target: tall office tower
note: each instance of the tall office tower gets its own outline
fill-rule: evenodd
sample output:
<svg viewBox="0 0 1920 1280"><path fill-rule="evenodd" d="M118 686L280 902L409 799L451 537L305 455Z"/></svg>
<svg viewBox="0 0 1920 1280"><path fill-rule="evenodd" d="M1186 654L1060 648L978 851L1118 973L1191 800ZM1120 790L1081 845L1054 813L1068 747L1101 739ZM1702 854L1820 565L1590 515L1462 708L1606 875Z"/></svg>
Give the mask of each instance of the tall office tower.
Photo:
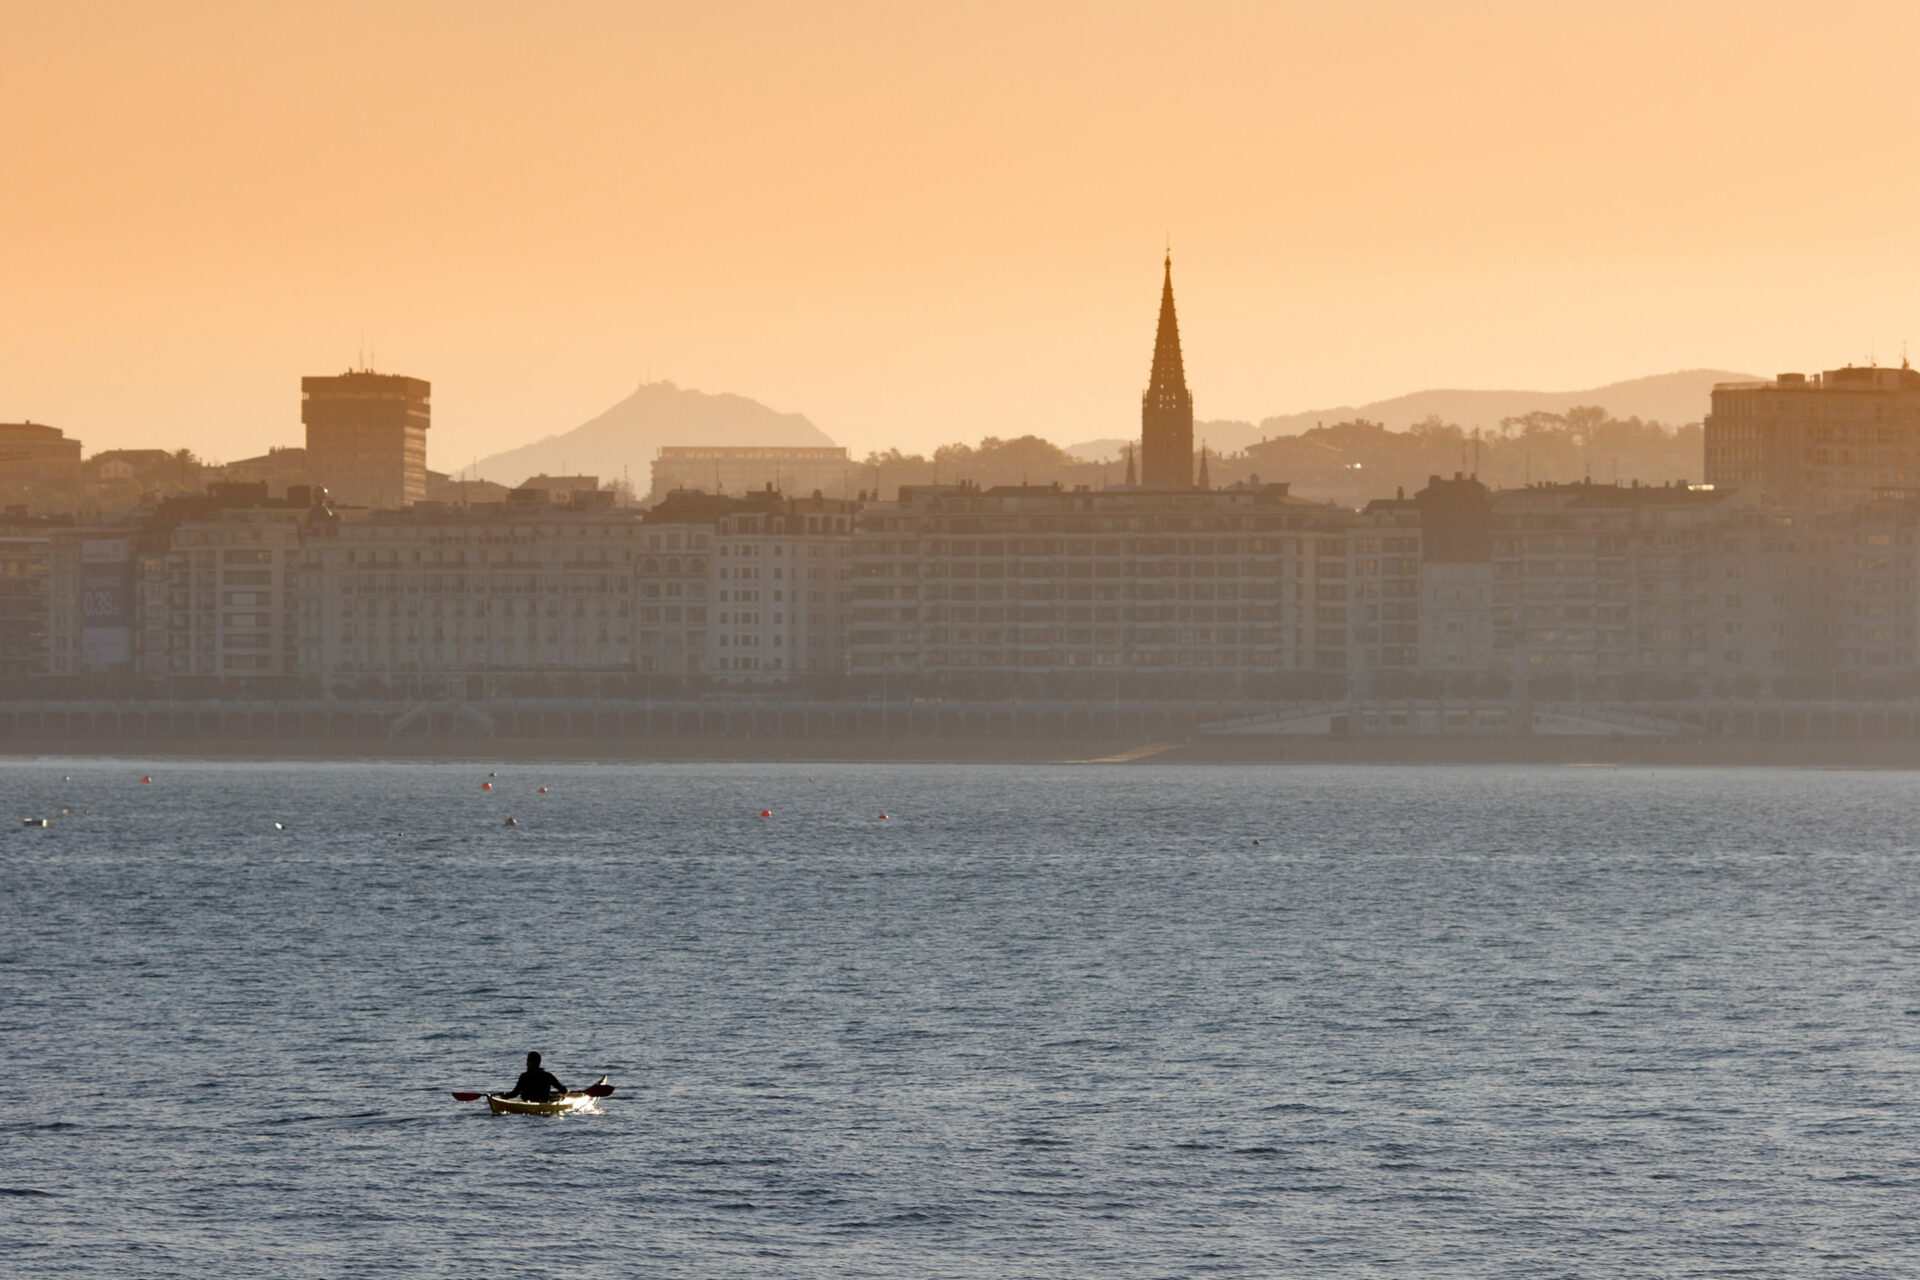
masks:
<svg viewBox="0 0 1920 1280"><path fill-rule="evenodd" d="M1829 510L1845 509L1895 490L1907 496L1920 491L1920 372L1903 364L1901 368L1849 367L1810 376L1785 372L1770 382L1719 384L1714 389L1704 428L1706 481L1720 488L1734 488L1777 505Z"/></svg>
<svg viewBox="0 0 1920 1280"><path fill-rule="evenodd" d="M429 381L352 369L339 376L302 378L302 420L306 427L307 465L312 482L326 487L335 505L399 509L426 498L426 434L429 424Z"/></svg>
<svg viewBox="0 0 1920 1280"><path fill-rule="evenodd" d="M1184 490L1193 488L1193 400L1186 385L1172 288L1170 254L1165 263L1165 276L1150 381L1142 401L1142 482L1143 486Z"/></svg>

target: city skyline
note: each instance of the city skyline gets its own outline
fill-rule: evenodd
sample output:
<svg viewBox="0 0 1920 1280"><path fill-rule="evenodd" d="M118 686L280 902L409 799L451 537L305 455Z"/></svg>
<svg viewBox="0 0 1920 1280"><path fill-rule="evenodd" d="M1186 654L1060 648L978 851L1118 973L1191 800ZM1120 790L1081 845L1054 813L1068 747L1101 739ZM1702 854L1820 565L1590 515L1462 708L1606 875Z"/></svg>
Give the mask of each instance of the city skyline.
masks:
<svg viewBox="0 0 1920 1280"><path fill-rule="evenodd" d="M261 1275L1077 1276L1905 1274L1920 1071L1912 786L1920 738L1920 176L1902 148L1920 121L1915 0L1218 0L1197 4L710 0L70 0L7 5L0 37L0 776L10 797L0 886L0 983L17 1083L0 1094L8 1274L245 1280Z"/></svg>
<svg viewBox="0 0 1920 1280"><path fill-rule="evenodd" d="M1180 256L1197 419L1247 418L1440 386L1577 386L1698 365L1766 372L1808 363L1897 363L1920 279L1900 249L1920 185L1883 153L1914 116L1897 60L1920 18L1900 5L1851 5L1843 18L1883 39L1832 42L1834 15L1697 4L1594 14L1538 7L1361 5L1339 12L1217 10L1169 20L1068 6L960 20L844 6L802 22L777 10L575 4L527 24L511 10L92 6L24 14L14 26L23 78L5 110L9 157L36 192L0 215L0 267L22 297L0 344L1 419L52 422L95 449L177 443L226 460L299 438L290 375L349 365L364 343L377 367L432 378L441 390L435 445L445 460L488 453L576 425L649 376L803 412L854 453L1034 432L1061 443L1126 433L1144 356L1133 321L1164 233Z"/></svg>

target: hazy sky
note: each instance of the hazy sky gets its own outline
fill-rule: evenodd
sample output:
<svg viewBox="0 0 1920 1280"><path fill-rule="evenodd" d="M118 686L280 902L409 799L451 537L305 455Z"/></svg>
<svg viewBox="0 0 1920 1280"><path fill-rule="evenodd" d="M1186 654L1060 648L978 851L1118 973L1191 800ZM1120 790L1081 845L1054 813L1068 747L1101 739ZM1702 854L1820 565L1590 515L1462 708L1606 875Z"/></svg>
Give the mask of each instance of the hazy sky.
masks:
<svg viewBox="0 0 1920 1280"><path fill-rule="evenodd" d="M1913 72L1920 4L1638 0L1209 4L464 3L1 3L0 420L52 421L94 448L179 444L227 460L300 439L297 378L353 364L364 336L380 367L433 380L436 469L578 424L650 375L800 411L855 450L1033 432L1064 442L1135 431L1150 357L1163 237L1171 232L1189 378L1198 417L1257 417L1442 385L1569 388L1700 365L1767 372L1899 357L1904 336L1920 344L1920 95Z"/></svg>

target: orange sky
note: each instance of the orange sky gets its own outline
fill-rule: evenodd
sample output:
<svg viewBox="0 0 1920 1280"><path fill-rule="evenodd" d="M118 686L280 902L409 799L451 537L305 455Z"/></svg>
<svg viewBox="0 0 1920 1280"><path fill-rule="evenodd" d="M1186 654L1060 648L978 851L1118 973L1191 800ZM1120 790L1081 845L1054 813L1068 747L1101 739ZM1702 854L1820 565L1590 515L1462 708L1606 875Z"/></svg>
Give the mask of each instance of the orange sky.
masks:
<svg viewBox="0 0 1920 1280"><path fill-rule="evenodd" d="M1920 346L1920 170L1910 154L1920 110L1912 65L1920 6L1908 3L1578 3L1066 4L214 3L12 3L0 24L8 84L0 99L0 420L52 421L96 447L181 444L226 460L299 439L297 378L346 368L365 334L382 367L434 381L430 464L439 469L579 423L651 375L799 411L855 450L1034 432L1065 442L1134 431L1149 361L1163 234L1171 231L1189 377L1199 417L1254 417L1441 385L1570 388L1685 367L1816 368Z"/></svg>

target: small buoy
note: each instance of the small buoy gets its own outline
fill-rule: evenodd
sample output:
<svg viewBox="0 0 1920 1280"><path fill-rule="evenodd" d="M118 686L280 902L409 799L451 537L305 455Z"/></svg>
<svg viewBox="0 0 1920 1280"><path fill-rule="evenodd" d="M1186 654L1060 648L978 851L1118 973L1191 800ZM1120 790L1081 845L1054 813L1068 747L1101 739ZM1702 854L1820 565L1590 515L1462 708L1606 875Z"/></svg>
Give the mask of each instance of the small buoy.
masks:
<svg viewBox="0 0 1920 1280"><path fill-rule="evenodd" d="M493 788L491 782L483 782L481 785L481 790L485 791L489 791Z"/></svg>
<svg viewBox="0 0 1920 1280"><path fill-rule="evenodd" d="M273 829L278 830L283 830L284 828L282 823L276 821L273 824Z"/></svg>
<svg viewBox="0 0 1920 1280"><path fill-rule="evenodd" d="M517 826L517 820L510 816L505 819L505 821L503 825L511 827Z"/></svg>
<svg viewBox="0 0 1920 1280"><path fill-rule="evenodd" d="M152 780L150 776L143 776L140 780L142 784L150 784Z"/></svg>
<svg viewBox="0 0 1920 1280"><path fill-rule="evenodd" d="M762 818L770 818L772 815L770 810L762 810L759 815Z"/></svg>
<svg viewBox="0 0 1920 1280"><path fill-rule="evenodd" d="M70 810L66 808L61 809L61 814L64 816L69 814Z"/></svg>
<svg viewBox="0 0 1920 1280"><path fill-rule="evenodd" d="M538 788L538 794L548 794L548 788L543 786Z"/></svg>

